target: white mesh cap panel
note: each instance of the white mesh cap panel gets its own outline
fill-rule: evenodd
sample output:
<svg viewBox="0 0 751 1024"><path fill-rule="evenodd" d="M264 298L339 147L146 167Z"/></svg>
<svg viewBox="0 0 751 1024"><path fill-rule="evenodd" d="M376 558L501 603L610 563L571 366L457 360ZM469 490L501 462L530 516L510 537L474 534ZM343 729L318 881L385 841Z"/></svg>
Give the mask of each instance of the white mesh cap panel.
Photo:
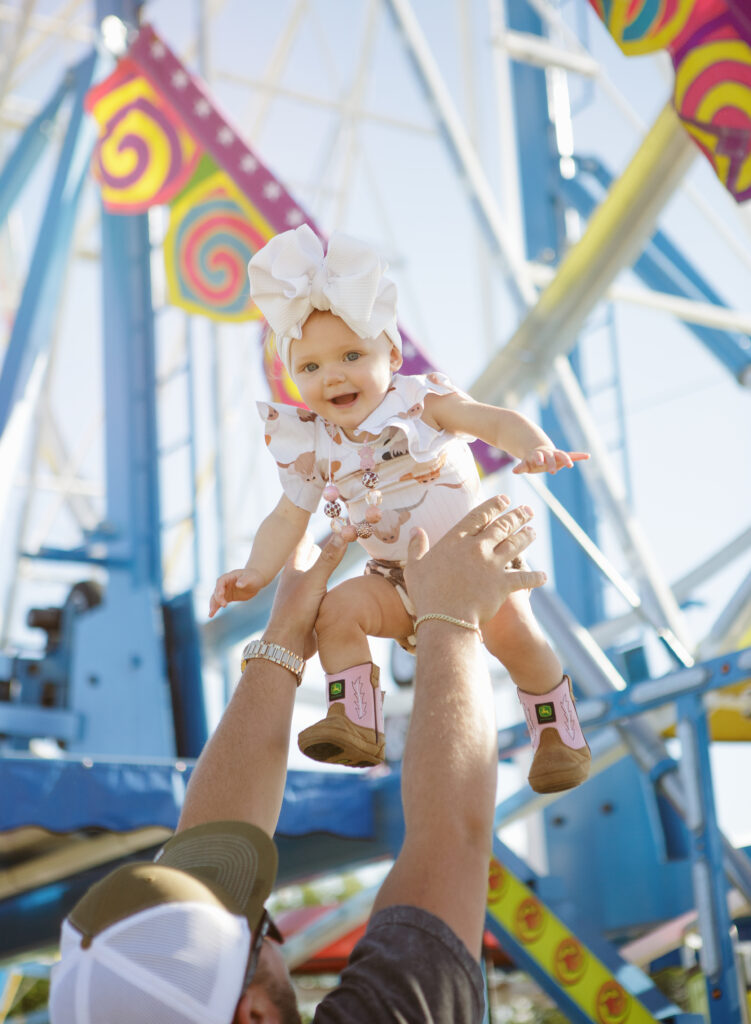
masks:
<svg viewBox="0 0 751 1024"><path fill-rule="evenodd" d="M53 966L51 974L51 987L49 1008L51 1024L69 1024L76 1021L75 1008L75 987L78 971L74 968L67 970L62 962Z"/></svg>
<svg viewBox="0 0 751 1024"><path fill-rule="evenodd" d="M209 1005L217 983L222 957L226 952L226 942L218 931L202 929L197 915L187 920L181 917L180 927L176 929L174 915L164 914L145 922L137 921L125 927L107 941L108 948L145 971L156 974L164 981L184 992L203 1005Z"/></svg>
<svg viewBox="0 0 751 1024"><path fill-rule="evenodd" d="M106 1024L185 1024L186 1018L182 1010L173 1011L162 1002L110 970L102 964L98 964L92 975L91 984L88 991L91 1024L98 1020L103 1020L96 1010L103 1005L107 1006Z"/></svg>
<svg viewBox="0 0 751 1024"><path fill-rule="evenodd" d="M81 935L65 921L61 943L62 961L53 969L50 1007L52 1024L230 1024L241 990L250 942L247 920L210 904L182 903L165 904L145 910L108 928L86 948L81 946Z"/></svg>

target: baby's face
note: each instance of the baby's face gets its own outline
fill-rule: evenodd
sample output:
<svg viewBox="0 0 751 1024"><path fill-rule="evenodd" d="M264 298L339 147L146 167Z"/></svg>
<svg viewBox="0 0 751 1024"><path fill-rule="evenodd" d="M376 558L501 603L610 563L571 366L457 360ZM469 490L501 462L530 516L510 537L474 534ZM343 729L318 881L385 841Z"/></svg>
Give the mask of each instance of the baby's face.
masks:
<svg viewBox="0 0 751 1024"><path fill-rule="evenodd" d="M292 341L290 352L292 376L306 405L327 420L340 426L350 439L354 439L354 431L381 403L390 385L392 376L401 363L401 357L384 333L375 339L362 339L338 317L330 312L314 311L303 326L301 339Z"/></svg>

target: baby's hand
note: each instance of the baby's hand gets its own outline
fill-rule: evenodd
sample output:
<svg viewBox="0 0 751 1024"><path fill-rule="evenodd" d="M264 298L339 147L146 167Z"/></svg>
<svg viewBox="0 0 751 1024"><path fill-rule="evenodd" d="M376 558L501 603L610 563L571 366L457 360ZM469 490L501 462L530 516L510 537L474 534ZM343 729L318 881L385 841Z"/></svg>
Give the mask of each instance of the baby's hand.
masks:
<svg viewBox="0 0 751 1024"><path fill-rule="evenodd" d="M225 607L229 603L235 601L245 601L254 597L265 584L259 572L249 569L238 569L226 573L220 576L216 583L214 592L210 600L209 618L213 617L220 607Z"/></svg>
<svg viewBox="0 0 751 1024"><path fill-rule="evenodd" d="M568 452L557 449L552 445L539 445L527 453L513 470L514 474L548 472L555 474L560 468L572 468L575 461L588 460L590 456L588 452Z"/></svg>

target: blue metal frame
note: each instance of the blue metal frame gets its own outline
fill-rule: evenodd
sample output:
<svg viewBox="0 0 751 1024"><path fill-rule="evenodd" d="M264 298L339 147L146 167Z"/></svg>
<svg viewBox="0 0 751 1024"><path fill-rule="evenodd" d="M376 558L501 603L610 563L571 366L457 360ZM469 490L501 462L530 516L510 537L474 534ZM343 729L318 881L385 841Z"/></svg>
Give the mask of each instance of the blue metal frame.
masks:
<svg viewBox="0 0 751 1024"><path fill-rule="evenodd" d="M42 759L25 755L0 757L0 827L3 831L38 824L58 834L95 828L121 833L154 826L175 829L194 761L76 758ZM278 885L292 884L312 875L336 871L394 856L403 842L403 819L400 797L400 773L377 777L292 770L287 776L284 799L275 840L279 853ZM22 951L50 945L56 940L61 920L87 888L117 865L110 863L0 901L0 958L18 955ZM128 859L149 860L150 851L144 850Z"/></svg>
<svg viewBox="0 0 751 1024"><path fill-rule="evenodd" d="M74 638L70 694L71 705L83 715L84 732L69 749L99 754L170 756L176 752L161 615L162 581L159 500L159 462L156 419L156 377L148 221L146 216L115 216L102 209L102 261L107 489L106 520L88 539L103 549L110 568L103 604L79 618Z"/></svg>
<svg viewBox="0 0 751 1024"><path fill-rule="evenodd" d="M7 160L0 174L0 226L4 223L9 211L26 184L31 172L49 143L63 101L75 85L81 68L66 72L57 90L35 118L27 126L15 148Z"/></svg>
<svg viewBox="0 0 751 1024"><path fill-rule="evenodd" d="M662 231L657 230L631 268L650 288L669 294L710 303L722 308L728 307L721 297ZM686 322L685 328L693 334L722 365L742 383L751 365L751 339L741 332L723 330ZM561 181L561 188L565 197L583 217L589 217L597 205L597 199L584 181L589 176L606 190L614 180L609 171L598 161L592 158L578 157L576 162L579 173L575 178Z"/></svg>
<svg viewBox="0 0 751 1024"><path fill-rule="evenodd" d="M512 68L513 95L521 176L524 183L523 198L527 259L553 262L559 256L564 237L559 158L551 140L553 132L548 113L549 106L545 70L517 62ZM551 545L557 590L582 624L590 625L604 618L604 602L602 578L597 568L561 524L550 516ZM548 485L555 496L593 540L597 541L597 522L594 506L580 472L559 473L548 480ZM536 11L524 0L507 0L507 18L509 29L544 36L542 21ZM543 429L562 446L567 446L565 432L551 404L546 404L541 407ZM574 348L569 358L574 371L578 373L578 349Z"/></svg>
<svg viewBox="0 0 751 1024"><path fill-rule="evenodd" d="M741 993L727 903L728 888L723 869L723 847L716 816L709 751L709 733L706 714L700 694L692 693L681 697L678 702L678 734L681 741L681 771L687 799L685 820L691 836L691 854L693 885L701 936L700 965L705 978L709 1013L712 1024L735 1024L742 1020L740 1001Z"/></svg>
<svg viewBox="0 0 751 1024"><path fill-rule="evenodd" d="M58 311L65 271L80 195L88 173L89 162L96 135L93 125L84 121L83 99L93 80L97 60L93 53L72 71L73 107L38 234L35 248L0 375L0 437L4 431L17 404L24 396L32 371L40 358L46 359L53 334L52 327ZM13 198L22 169L28 173L32 157L38 158L43 147L39 139L40 125L34 121L2 174ZM68 87L60 87L48 107L51 113L58 107ZM2 197L3 204L8 203L8 197Z"/></svg>
<svg viewBox="0 0 751 1024"><path fill-rule="evenodd" d="M207 727L202 688L199 638L194 624L185 623L186 601L163 602L162 581L155 344L151 289L150 246L147 216L114 216L102 210L102 284L107 496L105 520L73 550L43 549L36 557L107 567L108 584L102 602L69 616L62 649L48 650L44 658L6 658L13 677L28 680L22 693L0 708L5 725L18 745L34 735L54 735L70 749L109 755L165 757L176 753L174 713L182 708L178 723L182 752L195 753L206 738ZM86 178L98 128L84 113L84 98L95 77L98 58L94 52L70 74L28 130L0 179L9 189L2 199L8 206L15 196L22 171L27 172L41 151L44 124L55 115L67 91L73 92L70 119L0 380L0 433L37 373L31 372L47 354L71 240L78 201ZM98 17L115 14L135 26L140 3L98 1ZM34 697L35 678L55 688L53 707L43 707ZM165 646L165 619L174 644ZM168 656L171 664L172 702L167 669Z"/></svg>

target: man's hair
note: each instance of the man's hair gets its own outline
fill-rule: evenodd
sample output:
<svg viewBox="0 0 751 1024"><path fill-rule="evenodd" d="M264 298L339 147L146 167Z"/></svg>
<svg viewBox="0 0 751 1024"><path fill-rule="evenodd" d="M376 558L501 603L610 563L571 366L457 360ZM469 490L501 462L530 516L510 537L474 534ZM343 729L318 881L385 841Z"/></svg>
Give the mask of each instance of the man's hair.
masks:
<svg viewBox="0 0 751 1024"><path fill-rule="evenodd" d="M292 984L289 977L280 977L273 973L263 962L260 962L252 984L263 988L274 1006L280 1012L281 1024L303 1024L297 1005L297 998Z"/></svg>

